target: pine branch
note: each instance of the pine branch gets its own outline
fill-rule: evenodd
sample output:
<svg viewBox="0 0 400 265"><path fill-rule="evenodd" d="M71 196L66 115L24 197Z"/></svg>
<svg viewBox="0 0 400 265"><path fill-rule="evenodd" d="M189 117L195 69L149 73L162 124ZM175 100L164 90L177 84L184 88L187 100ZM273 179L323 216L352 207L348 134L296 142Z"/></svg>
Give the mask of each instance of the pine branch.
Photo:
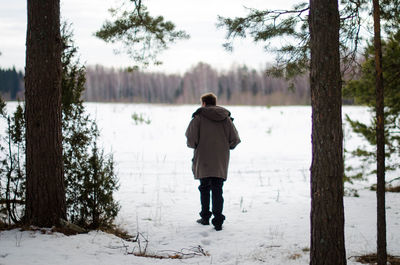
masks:
<svg viewBox="0 0 400 265"><path fill-rule="evenodd" d="M123 50L116 50L116 53L125 52L132 58L134 62L146 66L151 63L156 64L160 64L157 58L160 52L168 48L168 46L178 40L190 38L186 32L177 30L174 24L170 21L165 21L162 16L152 17L140 0L130 0L131 5L127 7L122 7L114 9L109 9L115 21L105 21L101 29L96 32L95 36L109 43L122 43Z"/></svg>

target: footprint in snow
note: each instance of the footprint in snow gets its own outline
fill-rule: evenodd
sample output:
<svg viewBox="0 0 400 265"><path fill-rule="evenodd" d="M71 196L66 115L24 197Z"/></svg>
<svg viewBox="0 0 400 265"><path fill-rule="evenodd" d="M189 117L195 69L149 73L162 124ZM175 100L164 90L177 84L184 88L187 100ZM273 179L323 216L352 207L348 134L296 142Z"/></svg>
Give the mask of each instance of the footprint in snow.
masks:
<svg viewBox="0 0 400 265"><path fill-rule="evenodd" d="M201 233L200 231L200 235L204 237L208 237L209 234L207 233L209 232L203 231Z"/></svg>
<svg viewBox="0 0 400 265"><path fill-rule="evenodd" d="M201 244L204 245L208 246L209 244L210 246L211 241L206 239L202 239L204 240L201 240Z"/></svg>

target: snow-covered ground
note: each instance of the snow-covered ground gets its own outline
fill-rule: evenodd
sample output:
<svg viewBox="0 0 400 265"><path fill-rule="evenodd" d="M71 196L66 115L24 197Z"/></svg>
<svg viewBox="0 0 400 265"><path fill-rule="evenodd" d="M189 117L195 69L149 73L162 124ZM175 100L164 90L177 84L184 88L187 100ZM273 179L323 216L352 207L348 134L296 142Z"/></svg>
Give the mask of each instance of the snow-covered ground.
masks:
<svg viewBox="0 0 400 265"><path fill-rule="evenodd" d="M228 178L224 186L224 213L227 218L222 231L216 232L212 226L201 226L195 222L200 208L198 182L194 180L191 171L192 150L187 148L184 133L192 115L198 106L191 105L180 106L138 104L104 104L92 103L86 105L88 110L97 121L102 133L102 143L107 152L112 152L116 161L121 188L115 195L122 207L116 223L133 235L141 233L141 249L148 243L147 254L172 255L178 252L196 254L199 246L210 255L196 256L180 260L143 258L128 254L139 250L137 243L125 242L114 236L99 232L73 236L14 230L0 233L0 265L49 264L81 264L85 265L118 264L274 264L305 264L309 263L310 205L309 169L311 158L311 107L257 107L235 106L229 107L242 140L238 147L232 151ZM345 197L346 245L348 264L358 264L350 257L374 252L376 248L376 194L365 188L373 182L372 178L370 182L356 183L360 197ZM400 255L400 194L387 193L386 198L387 209L388 251L393 255ZM368 121L368 113L364 107L344 107L343 112ZM151 120L150 124L136 124L131 117L134 112ZM361 140L354 136L345 141L347 147L356 146ZM388 174L388 179L398 175L399 171Z"/></svg>

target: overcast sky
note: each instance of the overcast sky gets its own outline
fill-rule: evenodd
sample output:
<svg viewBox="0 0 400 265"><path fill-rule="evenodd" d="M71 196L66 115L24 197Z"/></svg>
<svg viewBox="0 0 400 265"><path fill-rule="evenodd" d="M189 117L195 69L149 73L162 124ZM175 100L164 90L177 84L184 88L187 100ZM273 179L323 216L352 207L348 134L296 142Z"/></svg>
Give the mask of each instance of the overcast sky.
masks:
<svg viewBox="0 0 400 265"><path fill-rule="evenodd" d="M245 64L252 68L259 69L263 68L266 63L273 61L274 56L264 52L263 45L255 45L250 40L236 41L235 49L233 53L226 52L222 46L226 32L222 29L216 29L217 16L238 16L246 14L244 6L262 9L288 8L298 1L292 0L269 1L265 0L144 0L152 16L163 15L165 19L174 22L178 29L184 30L192 36L189 40L182 40L172 45L170 49L163 52L159 58L164 64L160 66L153 66L148 70L155 71L162 71L170 73L182 73L199 62L208 63L218 69L228 69L235 64ZM75 42L79 49L81 61L89 65L101 64L106 66L125 67L134 64L125 54L115 55L112 50L117 47L106 43L93 36L94 32L100 28L105 19L110 18L108 8L117 6L119 0L61 0L61 15L63 19L72 23L75 36ZM0 67L5 68L14 67L23 70L25 63L26 11L26 0L0 0L0 53Z"/></svg>

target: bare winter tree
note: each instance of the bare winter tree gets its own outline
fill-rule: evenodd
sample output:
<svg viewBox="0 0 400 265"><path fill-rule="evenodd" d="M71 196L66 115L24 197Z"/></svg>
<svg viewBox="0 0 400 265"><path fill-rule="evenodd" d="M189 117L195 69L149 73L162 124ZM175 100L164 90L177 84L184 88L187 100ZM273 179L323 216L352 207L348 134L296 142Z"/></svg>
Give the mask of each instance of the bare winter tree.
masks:
<svg viewBox="0 0 400 265"><path fill-rule="evenodd" d="M263 72L250 69L245 66L235 66L228 70L220 71L205 63L200 63L186 71L183 75L175 74L157 73L139 70L130 72L120 69L106 68L99 65L87 68L86 76L87 80L84 98L88 101L136 102L157 103L197 103L200 96L205 91L211 91L218 95L220 104L277 105L294 104L310 104L310 98L308 77L304 76L298 77L294 81L295 90L291 91L287 89L288 84L285 80L270 76L266 76Z"/></svg>

